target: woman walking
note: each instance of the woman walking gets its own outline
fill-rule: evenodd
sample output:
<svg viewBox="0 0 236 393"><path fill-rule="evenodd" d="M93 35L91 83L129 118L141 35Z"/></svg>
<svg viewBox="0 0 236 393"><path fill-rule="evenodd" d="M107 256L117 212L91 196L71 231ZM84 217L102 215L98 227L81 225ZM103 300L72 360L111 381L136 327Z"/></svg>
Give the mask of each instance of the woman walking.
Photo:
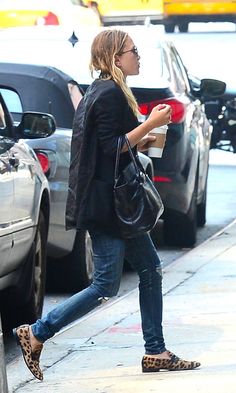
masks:
<svg viewBox="0 0 236 393"><path fill-rule="evenodd" d="M42 380L43 376L39 361L44 342L65 326L118 293L122 273L124 256L139 274L139 298L145 351L141 363L143 372L156 372L163 369L172 370L193 369L200 366L199 362L182 360L166 348L163 335L162 322L162 277L160 260L148 232L131 239L124 239L120 233L113 204L112 187L114 183L114 171L118 139L122 137L121 167L125 168L129 164L130 160L125 141L127 137L134 151L146 149L149 142L156 138L147 134L154 128L171 122L171 108L167 105L159 105L154 108L146 121L139 125L138 118L138 105L126 81L127 76L139 74L140 59L137 48L129 35L121 30L109 29L103 31L96 36L91 46L91 72L97 71L100 75L88 88L76 111L73 128L73 135L71 149L71 159L66 217L66 228L87 229L91 237L95 270L91 285L68 299L45 316L31 325L23 325L15 329L15 335L21 347L26 364L35 377Z"/></svg>

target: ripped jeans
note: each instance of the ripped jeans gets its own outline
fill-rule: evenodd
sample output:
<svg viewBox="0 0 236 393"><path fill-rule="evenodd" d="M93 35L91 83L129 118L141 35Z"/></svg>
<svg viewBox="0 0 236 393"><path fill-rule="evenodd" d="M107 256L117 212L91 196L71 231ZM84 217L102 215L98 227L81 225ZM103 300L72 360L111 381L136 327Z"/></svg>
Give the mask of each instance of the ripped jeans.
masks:
<svg viewBox="0 0 236 393"><path fill-rule="evenodd" d="M118 291L122 274L124 257L130 263L132 267L139 274L139 298L142 324L142 328L146 354L157 354L166 350L162 330L162 287L161 264L157 253L149 234L145 234L132 239L125 240L107 235L99 231L92 230L90 234L92 241L94 264L95 267L93 281L90 286L72 296L52 310L44 317L36 321L32 326L33 333L38 340L43 342L51 337L62 328L84 315L109 298L116 295Z"/></svg>

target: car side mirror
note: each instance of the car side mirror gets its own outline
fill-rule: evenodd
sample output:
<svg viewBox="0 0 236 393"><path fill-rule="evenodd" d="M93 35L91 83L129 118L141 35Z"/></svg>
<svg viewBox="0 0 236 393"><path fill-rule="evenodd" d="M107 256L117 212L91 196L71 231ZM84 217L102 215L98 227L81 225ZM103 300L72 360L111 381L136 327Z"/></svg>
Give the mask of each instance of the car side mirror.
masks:
<svg viewBox="0 0 236 393"><path fill-rule="evenodd" d="M200 85L200 94L203 98L212 97L218 97L224 94L226 89L226 83L222 81L213 79L202 79Z"/></svg>
<svg viewBox="0 0 236 393"><path fill-rule="evenodd" d="M34 139L39 138L45 138L51 135L55 132L56 128L56 124L55 120L53 116L49 114L36 112L24 112L21 121L16 130L17 133L20 138Z"/></svg>

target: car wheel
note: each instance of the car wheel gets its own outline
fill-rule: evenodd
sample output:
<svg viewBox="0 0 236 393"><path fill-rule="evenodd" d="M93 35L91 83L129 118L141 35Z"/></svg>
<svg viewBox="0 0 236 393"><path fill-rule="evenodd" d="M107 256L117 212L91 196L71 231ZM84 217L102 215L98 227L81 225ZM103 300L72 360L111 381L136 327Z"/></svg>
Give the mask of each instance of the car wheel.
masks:
<svg viewBox="0 0 236 393"><path fill-rule="evenodd" d="M205 225L206 221L206 211L207 193L207 179L206 182L204 190L203 197L201 202L197 207L197 225L198 227L202 227Z"/></svg>
<svg viewBox="0 0 236 393"><path fill-rule="evenodd" d="M167 33L173 33L175 29L175 24L173 23L168 23L164 25L165 31Z"/></svg>
<svg viewBox="0 0 236 393"><path fill-rule="evenodd" d="M21 307L17 308L15 312L15 318L18 322L29 323L33 323L37 319L41 317L45 292L46 274L46 245L47 241L46 228L44 216L42 212L40 212L37 230L34 243L34 251L31 256L33 267L34 265L33 273L31 281L30 292L28 297L28 301Z"/></svg>
<svg viewBox="0 0 236 393"><path fill-rule="evenodd" d="M92 250L92 246L91 239L87 231L77 231L72 252L70 254L67 258L67 266L66 270L67 282L67 290L72 292L76 292L81 290L87 287L91 283L94 266L93 263Z"/></svg>
<svg viewBox="0 0 236 393"><path fill-rule="evenodd" d="M163 230L164 240L166 244L170 246L185 247L193 247L196 241L197 227L197 215L196 192L196 186L192 196L192 197L188 213L186 215L182 214L168 213L167 214L164 220Z"/></svg>
<svg viewBox="0 0 236 393"><path fill-rule="evenodd" d="M188 23L186 22L187 23L183 23L178 25L179 31L179 32L183 32L184 33L188 32Z"/></svg>
<svg viewBox="0 0 236 393"><path fill-rule="evenodd" d="M94 266L93 264L92 249L91 239L87 231L77 231L76 234L72 251L66 256L59 260L50 258L48 266L47 283L47 290L73 293L77 292L87 287L91 283Z"/></svg>

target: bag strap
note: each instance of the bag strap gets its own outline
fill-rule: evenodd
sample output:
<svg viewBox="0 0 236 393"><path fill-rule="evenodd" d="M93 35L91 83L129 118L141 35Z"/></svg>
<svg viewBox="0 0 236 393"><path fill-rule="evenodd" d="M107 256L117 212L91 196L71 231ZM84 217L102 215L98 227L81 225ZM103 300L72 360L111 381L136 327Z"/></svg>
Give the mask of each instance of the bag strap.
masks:
<svg viewBox="0 0 236 393"><path fill-rule="evenodd" d="M122 135L118 140L116 156L115 169L114 178L115 176L115 181L118 179L119 175L119 166L121 151L121 145L123 137ZM140 175L140 171L138 167L137 162L133 153L129 140L125 134L125 142L127 145L129 154L132 161L134 165L137 175Z"/></svg>

